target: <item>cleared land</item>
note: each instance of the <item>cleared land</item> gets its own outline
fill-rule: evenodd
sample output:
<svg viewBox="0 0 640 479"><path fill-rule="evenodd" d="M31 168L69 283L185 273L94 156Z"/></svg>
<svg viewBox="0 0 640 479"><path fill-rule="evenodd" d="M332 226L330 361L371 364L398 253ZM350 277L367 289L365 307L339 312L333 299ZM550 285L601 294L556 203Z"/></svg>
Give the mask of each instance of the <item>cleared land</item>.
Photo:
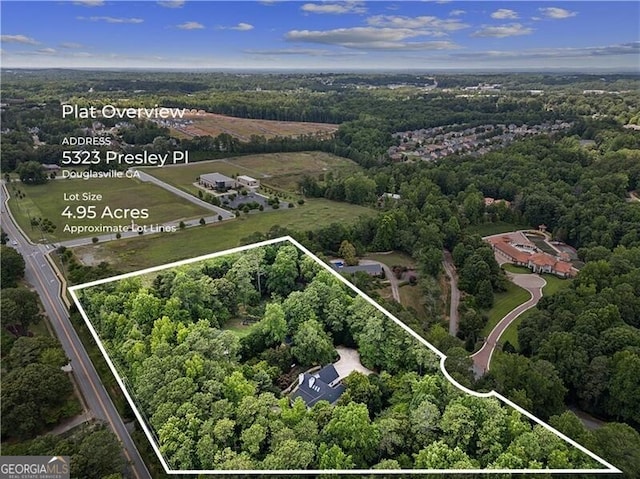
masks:
<svg viewBox="0 0 640 479"><path fill-rule="evenodd" d="M300 207L267 212L245 216L226 222L155 236L112 241L108 243L73 248L80 260L96 263L103 260L111 262L121 271L131 271L231 248L240 245L240 240L256 233L266 233L274 225L303 231L320 228L335 223L351 221L361 215L372 216L378 213L374 210L359 206L322 199L309 199Z"/></svg>
<svg viewBox="0 0 640 479"><path fill-rule="evenodd" d="M193 124L177 126L171 129L178 137L189 138L196 136L217 136L223 133L229 134L243 141L248 141L252 135L256 135L271 138L277 136L295 137L310 134L328 137L338 130L338 125L334 124L302 122L283 121L252 119L240 118L210 113L201 113L193 115L185 115L185 120L191 120Z"/></svg>
<svg viewBox="0 0 640 479"><path fill-rule="evenodd" d="M404 306L408 308L412 308L416 311L417 315L420 319L426 319L428 316L424 306L424 295L419 286L415 285L407 285L400 286L399 290L401 301Z"/></svg>
<svg viewBox="0 0 640 479"><path fill-rule="evenodd" d="M306 175L317 177L330 171L334 173L347 173L356 171L361 168L350 160L322 152L297 152L291 153L258 154L219 160L211 160L184 165L161 168L146 169L145 171L163 181L193 194L197 194L198 188L192 186L198 176L208 173L218 172L228 176L235 175L247 175L259 180L262 185L269 186L289 191L297 191L299 180Z"/></svg>
<svg viewBox="0 0 640 479"><path fill-rule="evenodd" d="M409 268L415 267L415 261L408 255L404 253L395 251L387 254L385 253L370 253L366 255L365 259L374 260L385 264L391 268L394 266L403 266Z"/></svg>
<svg viewBox="0 0 640 479"><path fill-rule="evenodd" d="M19 200L11 186L10 191L11 197L9 205L18 223L33 241L41 240L40 230L31 227L30 218L47 218L57 226L53 234L45 235L52 240L65 240L79 237L63 231L65 224L76 225L109 225L130 224L132 220L125 220L106 217L100 218L103 207L107 206L112 210L119 208L149 208L149 218L135 222L143 224L153 224L182 219L196 218L210 215L211 212L176 196L169 192L154 185L127 178L115 179L107 179L79 180L54 180L42 185L15 185L26 196ZM66 206L76 207L77 206L96 205L97 219L71 219L61 215ZM64 195L87 192L102 195L102 201L65 201ZM93 234L86 234L82 236L93 236Z"/></svg>

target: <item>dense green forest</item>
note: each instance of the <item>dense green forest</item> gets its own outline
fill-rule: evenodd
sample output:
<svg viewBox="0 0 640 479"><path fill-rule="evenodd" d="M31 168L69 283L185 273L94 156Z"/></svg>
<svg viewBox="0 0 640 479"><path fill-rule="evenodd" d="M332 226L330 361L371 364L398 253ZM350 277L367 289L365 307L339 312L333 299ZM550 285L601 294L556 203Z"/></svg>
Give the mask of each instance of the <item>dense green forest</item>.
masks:
<svg viewBox="0 0 640 479"><path fill-rule="evenodd" d="M126 106L138 106L142 104L203 109L210 112L246 118L341 123L336 139L320 144L311 138L294 140L281 138L270 141L256 139L244 145L222 136L216 145L208 144L210 153L288 151L316 149L331 151L369 166L382 162L386 149L397 141L390 136L393 132L438 126L464 125L469 126L491 123L539 124L545 121L560 119L568 121L593 115L614 119L621 124L638 123L640 97L637 75L611 75L605 78L588 75L542 75L528 74L482 75L439 75L440 88L425 90L422 86L433 84L432 76L406 74L400 75L373 75L272 74L254 75L228 73L154 74L154 80L143 79L135 73L53 71L31 72L16 71L4 77L3 87L7 104L2 110L3 138L3 168L10 171L21 161L57 162L60 157L60 138L66 134L78 134L81 128L91 126L91 120L61 120L60 103L88 104L97 105L113 102ZM159 137L169 138L167 132L147 122L136 122L136 129L127 132L127 142L140 146ZM459 95L463 86L497 82L504 86L497 95ZM28 128L39 128L47 145L35 149ZM614 93L602 95L582 95L582 89L605 89ZM197 139L178 147L200 151ZM541 88L546 93L533 95L527 90ZM386 86L404 84L406 88L390 89ZM116 120L104 121L106 126L114 126Z"/></svg>
<svg viewBox="0 0 640 479"><path fill-rule="evenodd" d="M161 450L172 467L182 469L226 469L479 468L553 468L596 467L592 460L539 425L533 425L516 411L501 406L498 401L464 395L438 373L438 357L358 296L291 244L275 244L138 278L131 278L81 290L81 300L117 367L131 387L135 400L155 432ZM308 409L301 397L293 401L280 391L296 381L299 372L334 361L337 344L357 348L363 364L375 372L369 376L355 371L343 380L347 388L334 407L322 399ZM240 334L228 325L254 319L249 334Z"/></svg>
<svg viewBox="0 0 640 479"><path fill-rule="evenodd" d="M103 424L91 423L73 431L72 435L58 436L46 433L63 420L82 413L82 408L75 394L70 378L62 369L69 361L58 340L49 334L40 311L40 304L37 294L26 287L23 281L25 262L15 249L2 245L0 255L2 270L2 286L0 303L2 364L1 369L1 417L2 455L58 455L71 457L71 476L95 479L120 477L124 464L120 447L115 435Z"/></svg>
<svg viewBox="0 0 640 479"><path fill-rule="evenodd" d="M238 140L226 134L182 140L169 138L167 131L145 122L135 122L127 137L131 151L188 149L212 159L259 152L322 150L353 159L366 169L352 176L328 174L301 179L299 193L378 208L379 215L306 231L291 231L275 226L270 233L238 239L243 244L288 233L315 252L336 256L344 240L353 244L359 256L371 251L397 250L407 253L417 262L417 280L426 316L376 297L404 322L448 355L447 368L461 384L485 390L495 388L624 470L626 477L637 477L640 466L640 414L638 410L640 367L639 321L640 273L640 204L630 196L640 185L640 132L623 126L638 125L640 98L637 75L563 75L557 74L437 75L438 88L427 93L422 86L432 84L431 75L358 75L288 74L256 75L199 73L154 75L153 80L142 80L138 73L49 71L33 73L19 71L3 77L6 105L2 110L3 172L28 163L56 163L60 157L60 138L79 133L91 123L59 119L60 102L106 102L127 95L131 102L195 107L235 116L341 123L335 138L324 140L312 137ZM505 288L507 279L478 233L503 228L535 227L544 223L555 238L576 247L583 268L569 288L545 298L518 328L519 349L495 354L490 375L477 382L470 371L468 354L479 346L488 308ZM440 161L391 164L384 152L397 141L391 133L404 129L505 122L519 124L553 119L573 121L573 129L560 135L531 137L478 157L452 155ZM246 293L238 311L214 302L171 318L172 341L177 341L177 322L197 324L201 311L218 321L207 325L215 336L231 337L218 331L234 314L247 313L262 319L269 297ZM463 293L458 337L449 336L443 310L442 259L444 249L451 251ZM217 444L215 464L249 461L256 467L277 451L268 429L257 454L244 449L243 439ZM248 382L255 381L255 365L272 357L246 357L247 348L270 348L257 331L237 341L238 363L227 367L240 369ZM266 414L295 432L282 435L315 446L312 464L317 467L322 443L356 459L340 444L329 444L321 434L326 424L318 422L313 440L296 433L296 424ZM75 283L112 275L118 265L84 266L62 251ZM568 406L587 411L610 424L589 432L569 413L563 413ZM413 389L400 380L413 366L371 365L383 376L383 369L393 376L392 388ZM459 97L462 88L480 83L502 83L498 94ZM170 279L163 284L144 285L149 296L168 302L173 294ZM358 343L347 324L341 333L319 323L335 344ZM369 294L376 296L375 284L367 277L356 275L352 280ZM418 449L404 441L405 467L414 467ZM476 448L462 450L470 461L492 462ZM144 336L127 338L128 349L141 340L148 355L150 322ZM46 145L35 147L29 128L37 128ZM266 368L273 386L284 373ZM510 201L485 207L484 196ZM387 390L385 410L400 400ZM294 287L304 293L310 286L300 276ZM181 369L180 359L166 359L167 368ZM119 302L119 315L132 311L125 299ZM584 89L602 89L613 93L583 95ZM396 193L401 199L380 201L383 193ZM113 293L124 298L139 286ZM392 83L406 85L394 91L385 87ZM382 419L381 414L370 416L371 425ZM270 392L255 385L258 397ZM229 287L215 275L219 288ZM381 381L374 383L386 398ZM528 89L545 90L540 94L529 94ZM378 452L377 460L392 457ZM273 287L261 282L264 292ZM311 451L307 445L295 451ZM201 461L197 454L187 460Z"/></svg>

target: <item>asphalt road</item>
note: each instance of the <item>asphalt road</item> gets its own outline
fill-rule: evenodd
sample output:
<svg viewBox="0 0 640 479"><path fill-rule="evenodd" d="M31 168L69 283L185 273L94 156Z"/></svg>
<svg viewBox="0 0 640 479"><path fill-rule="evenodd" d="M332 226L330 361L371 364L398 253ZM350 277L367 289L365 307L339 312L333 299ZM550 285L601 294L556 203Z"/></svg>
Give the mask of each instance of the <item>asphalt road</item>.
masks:
<svg viewBox="0 0 640 479"><path fill-rule="evenodd" d="M84 347L71 323L67 308L60 296L61 281L46 256L53 248L48 245L31 244L16 226L7 208L8 194L3 181L1 191L1 213L2 227L9 237L9 245L15 248L23 255L25 262L25 279L34 287L40 298L46 313L68 358L70 359L76 381L81 391L87 406L95 418L105 421L115 433L122 444L125 456L130 465L131 476L140 479L152 478L114 405L98 375Z"/></svg>
<svg viewBox="0 0 640 479"><path fill-rule="evenodd" d="M512 282L528 291L531 296L529 300L521 304L509 312L503 317L489 334L484 343L481 349L472 355L474 373L477 377L481 376L489 370L491 358L501 336L510 324L523 313L529 309L535 307L543 295L542 288L546 285L546 281L537 274L519 274L507 273L507 275Z"/></svg>
<svg viewBox="0 0 640 479"><path fill-rule="evenodd" d="M83 233L83 236L75 239L60 241L56 243L56 246L74 247L93 244L93 237L98 237L98 243L103 243L109 241L116 241L116 233L99 234L91 236L91 233L86 233L86 237ZM153 231L149 229L140 234L136 231L128 231L120 233L122 239L142 236L154 234L159 234L158 230ZM185 228L200 227L199 219L184 220ZM204 218L207 225L218 222L218 215L204 217ZM180 221L170 221L162 224L162 226L167 227L174 226L178 231Z"/></svg>
<svg viewBox="0 0 640 479"><path fill-rule="evenodd" d="M456 336L458 331L459 317L458 311L460 300L460 291L457 285L457 276L451 253L445 250L444 251L444 259L442 263L446 273L449 278L451 293L450 303L449 324L449 334L452 336Z"/></svg>
<svg viewBox="0 0 640 479"><path fill-rule="evenodd" d="M401 303L399 289L398 285L398 281L390 267L383 263L373 260L363 259L359 261L359 264L364 265L380 265L383 269L385 273L385 278L389 281L393 297L396 302Z"/></svg>

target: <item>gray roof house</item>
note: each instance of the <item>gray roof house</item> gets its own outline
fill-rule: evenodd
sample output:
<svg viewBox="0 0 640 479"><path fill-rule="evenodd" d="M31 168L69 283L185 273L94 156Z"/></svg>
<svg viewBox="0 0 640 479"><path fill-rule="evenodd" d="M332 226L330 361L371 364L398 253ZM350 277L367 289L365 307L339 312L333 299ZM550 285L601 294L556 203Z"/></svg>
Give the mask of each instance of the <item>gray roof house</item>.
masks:
<svg viewBox="0 0 640 479"><path fill-rule="evenodd" d="M200 175L199 180L199 184L213 189L218 189L233 188L236 186L236 182L234 179L216 172L217 173L212 173Z"/></svg>
<svg viewBox="0 0 640 479"><path fill-rule="evenodd" d="M383 276L383 267L379 264L364 264L353 266L347 266L340 263L332 262L332 265L335 270L343 274L353 274L357 272L364 272L372 276Z"/></svg>
<svg viewBox="0 0 640 479"><path fill-rule="evenodd" d="M345 390L345 386L339 383L339 377L338 373L333 365L329 364L314 374L300 373L298 380L298 386L295 391L290 395L293 402L299 396L309 408L319 401L325 400L332 404L336 402Z"/></svg>

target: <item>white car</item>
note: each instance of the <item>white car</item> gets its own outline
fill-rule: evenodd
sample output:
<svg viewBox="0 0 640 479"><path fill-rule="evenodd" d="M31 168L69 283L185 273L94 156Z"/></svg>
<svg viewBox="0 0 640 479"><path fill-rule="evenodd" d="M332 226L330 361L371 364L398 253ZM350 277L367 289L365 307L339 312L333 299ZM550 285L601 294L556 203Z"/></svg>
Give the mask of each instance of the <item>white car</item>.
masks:
<svg viewBox="0 0 640 479"><path fill-rule="evenodd" d="M18 246L18 245L17 241L13 240L15 241L12 241L12 245L17 246Z"/></svg>

